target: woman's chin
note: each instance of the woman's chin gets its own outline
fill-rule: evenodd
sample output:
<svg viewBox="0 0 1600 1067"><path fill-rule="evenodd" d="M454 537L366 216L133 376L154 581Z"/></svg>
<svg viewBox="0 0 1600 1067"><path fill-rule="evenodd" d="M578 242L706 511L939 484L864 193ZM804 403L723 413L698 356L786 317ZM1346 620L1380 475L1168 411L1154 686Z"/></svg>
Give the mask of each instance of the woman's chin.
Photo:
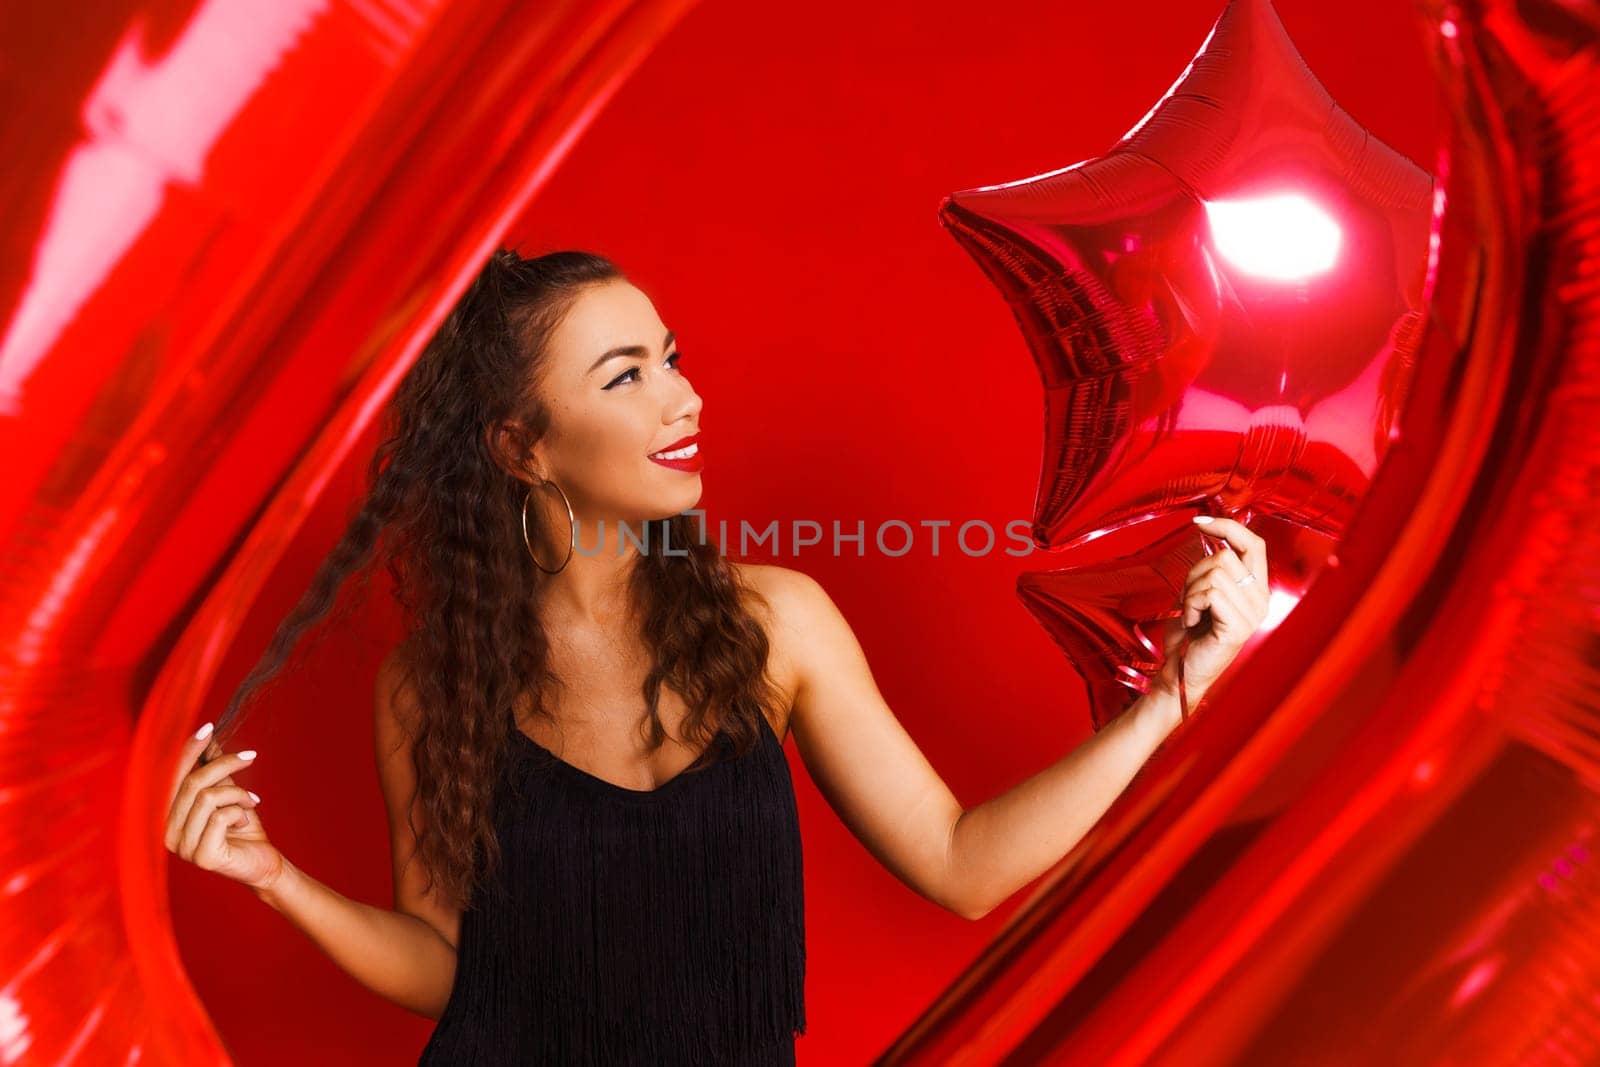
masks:
<svg viewBox="0 0 1600 1067"><path fill-rule="evenodd" d="M692 483L684 490L667 498L668 511L661 517L669 518L695 508L698 504L702 495L701 480L699 474L694 474Z"/></svg>

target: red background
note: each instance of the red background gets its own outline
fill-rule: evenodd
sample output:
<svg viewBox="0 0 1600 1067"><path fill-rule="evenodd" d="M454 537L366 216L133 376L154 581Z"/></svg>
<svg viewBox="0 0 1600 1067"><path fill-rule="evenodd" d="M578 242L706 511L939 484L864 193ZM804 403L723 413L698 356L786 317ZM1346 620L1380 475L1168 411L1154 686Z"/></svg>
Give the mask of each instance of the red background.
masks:
<svg viewBox="0 0 1600 1067"><path fill-rule="evenodd" d="M826 544L766 558L817 576L852 623L890 705L963 803L974 807L1064 755L1090 731L1080 680L1014 598L1016 573L1051 565L1046 555L966 557L949 536L965 520L984 519L997 529L1031 514L1041 438L1038 378L1004 303L934 220L939 197L952 190L1021 178L1101 153L1158 101L1204 39L1221 3L1016 4L940 9L926 3L814 4L799 12L773 6L704 2L667 36L591 127L506 240L527 254L574 246L609 254L645 289L680 340L684 368L704 398L705 506L713 519L867 524L868 555L833 557ZM809 1032L797 1045L803 1063L864 1062L878 1053L962 970L1027 895L1025 890L976 924L951 916L895 880L854 840L813 788L790 743L806 849ZM181 950L202 997L238 1063L414 1060L433 1025L365 991L244 889L174 862L171 894ZM250 720L245 736L262 754L251 781L272 837L301 868L346 895L386 907L391 901L387 832L370 751L370 678L392 627L381 595L371 625L334 631ZM1404 3L1279 1L1275 7L1311 68L1355 119L1429 171L1444 124L1411 10ZM239 679L336 537L360 482L365 447L342 475L258 606L223 679ZM875 553L870 532L891 518L919 527L917 546L900 559ZM948 519L936 558L919 522Z"/></svg>

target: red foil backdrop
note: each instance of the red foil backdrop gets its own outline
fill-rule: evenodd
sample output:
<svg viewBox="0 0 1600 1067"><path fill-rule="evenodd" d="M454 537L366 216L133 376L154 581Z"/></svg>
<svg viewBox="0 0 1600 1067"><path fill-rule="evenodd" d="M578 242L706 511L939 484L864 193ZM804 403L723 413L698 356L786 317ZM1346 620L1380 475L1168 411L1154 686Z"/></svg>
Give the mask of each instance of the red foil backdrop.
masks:
<svg viewBox="0 0 1600 1067"><path fill-rule="evenodd" d="M688 2L581 5L309 3L128 5L11 16L0 42L5 112L5 329L0 350L0 828L8 879L0 905L0 972L8 976L0 1050L7 1062L227 1062L229 1058L177 955L158 828L178 740L201 719L231 643L274 568L408 362L484 254L550 178L599 108L689 6ZM1440 165L1423 334L1398 434L1325 570L1076 850L997 931L994 942L882 1059L892 1062L1276 1063L1587 1062L1596 1053L1594 790L1599 783L1600 389L1597 5L1557 0L1434 5L1419 9L1455 125Z"/></svg>

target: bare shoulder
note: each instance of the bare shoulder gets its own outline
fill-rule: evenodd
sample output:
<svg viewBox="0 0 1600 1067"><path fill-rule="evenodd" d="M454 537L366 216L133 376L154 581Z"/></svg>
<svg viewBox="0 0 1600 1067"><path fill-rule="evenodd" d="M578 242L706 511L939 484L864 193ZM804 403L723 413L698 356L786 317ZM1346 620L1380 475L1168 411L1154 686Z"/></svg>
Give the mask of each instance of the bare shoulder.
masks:
<svg viewBox="0 0 1600 1067"><path fill-rule="evenodd" d="M750 603L751 609L768 629L769 640L776 642L788 635L805 632L807 620L832 607L832 602L819 582L804 572L772 564L734 563L733 568L759 596L761 602Z"/></svg>
<svg viewBox="0 0 1600 1067"><path fill-rule="evenodd" d="M765 630L769 645L769 673L784 695L783 721L774 725L779 737L786 738L791 714L800 679L800 662L796 654L803 636L810 631L819 613L833 606L821 584L804 572L773 564L730 562L730 567L756 595L747 605Z"/></svg>
<svg viewBox="0 0 1600 1067"><path fill-rule="evenodd" d="M744 577L748 584L770 600L777 598L797 607L796 602L823 593L821 584L805 572L773 564L734 562L729 564L735 572Z"/></svg>

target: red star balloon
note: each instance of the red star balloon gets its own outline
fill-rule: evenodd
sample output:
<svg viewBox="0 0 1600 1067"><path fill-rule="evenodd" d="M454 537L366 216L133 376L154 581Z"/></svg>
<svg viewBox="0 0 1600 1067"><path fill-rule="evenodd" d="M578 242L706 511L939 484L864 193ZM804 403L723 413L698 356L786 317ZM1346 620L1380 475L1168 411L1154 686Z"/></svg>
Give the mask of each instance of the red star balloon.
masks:
<svg viewBox="0 0 1600 1067"><path fill-rule="evenodd" d="M1600 199L1600 5L1594 0L1420 0L1415 6L1453 124L1442 156L1423 333L1400 422L1403 446L1391 448L1359 513L1338 538L1338 554L1259 652L1214 691L1214 703L1191 730L1179 730L949 989L880 1059L881 1063L1600 1064L1600 672Z"/></svg>
<svg viewBox="0 0 1600 1067"><path fill-rule="evenodd" d="M1213 549L1187 522L1131 553L1109 560L1019 574L1016 594L1084 678L1092 723L1097 732L1129 707L1130 703L1149 688L1150 677L1164 665L1165 627L1176 624L1188 570ZM1333 552L1333 538L1272 515L1243 520L1267 541L1271 590L1268 617L1242 649L1230 672L1244 665L1304 595Z"/></svg>
<svg viewBox="0 0 1600 1067"><path fill-rule="evenodd" d="M1112 530L1192 503L1217 513L1248 506L1336 536L1359 503L1394 436L1419 330L1434 184L1424 171L1374 138L1342 110L1309 72L1267 0L1232 0L1189 66L1158 104L1104 155L1030 178L953 193L940 206L940 219L1009 300L1041 373L1045 390L1045 447L1032 533L1040 547L1068 547Z"/></svg>

